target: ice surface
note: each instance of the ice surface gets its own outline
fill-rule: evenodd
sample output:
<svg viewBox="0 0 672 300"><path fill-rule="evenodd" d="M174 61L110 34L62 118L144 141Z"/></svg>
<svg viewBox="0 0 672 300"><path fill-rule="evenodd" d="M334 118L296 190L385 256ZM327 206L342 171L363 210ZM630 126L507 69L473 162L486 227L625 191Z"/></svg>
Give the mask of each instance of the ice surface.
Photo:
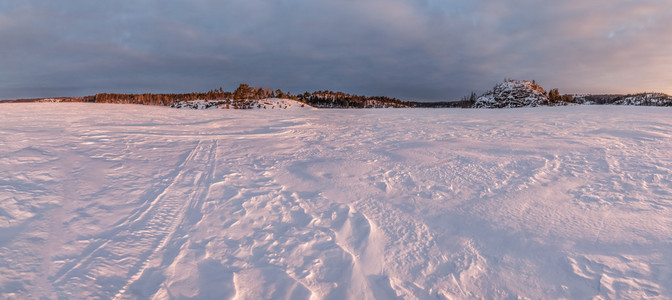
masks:
<svg viewBox="0 0 672 300"><path fill-rule="evenodd" d="M498 110L420 109L342 110L183 110L135 105L43 103L0 105L0 298L17 299L59 298L180 299L348 299L595 298L671 298L672 279L672 111L668 108L584 106Z"/></svg>

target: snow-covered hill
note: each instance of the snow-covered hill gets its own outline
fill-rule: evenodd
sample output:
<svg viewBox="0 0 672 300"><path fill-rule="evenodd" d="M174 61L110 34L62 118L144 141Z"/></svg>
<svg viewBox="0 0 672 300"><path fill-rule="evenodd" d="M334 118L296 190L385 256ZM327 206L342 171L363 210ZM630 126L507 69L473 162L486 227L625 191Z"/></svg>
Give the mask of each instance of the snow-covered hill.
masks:
<svg viewBox="0 0 672 300"><path fill-rule="evenodd" d="M549 99L545 90L540 86L533 82L516 80L507 80L498 84L490 91L477 98L473 106L475 108L500 108L531 107L543 105L549 105Z"/></svg>
<svg viewBox="0 0 672 300"><path fill-rule="evenodd" d="M36 103L2 105L0 112L0 299L668 299L672 297L672 123L668 109L619 106L574 106L508 110L406 109L364 110L283 110L181 110L155 106L72 103Z"/></svg>

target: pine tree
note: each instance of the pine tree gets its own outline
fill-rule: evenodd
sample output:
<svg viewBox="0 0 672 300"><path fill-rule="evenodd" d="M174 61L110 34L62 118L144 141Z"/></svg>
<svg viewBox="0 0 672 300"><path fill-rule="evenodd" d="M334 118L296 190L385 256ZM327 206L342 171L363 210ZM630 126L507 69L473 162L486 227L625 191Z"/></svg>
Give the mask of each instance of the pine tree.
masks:
<svg viewBox="0 0 672 300"><path fill-rule="evenodd" d="M558 89L556 87L555 89L551 89L548 93L548 97L550 101L550 102L554 103L555 102L560 102L562 99L562 97L561 97Z"/></svg>

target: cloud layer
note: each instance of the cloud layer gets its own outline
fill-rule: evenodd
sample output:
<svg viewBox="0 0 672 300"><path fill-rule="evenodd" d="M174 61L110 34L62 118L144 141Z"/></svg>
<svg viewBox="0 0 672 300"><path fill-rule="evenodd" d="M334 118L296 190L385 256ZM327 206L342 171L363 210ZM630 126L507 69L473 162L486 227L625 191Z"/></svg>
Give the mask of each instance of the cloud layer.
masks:
<svg viewBox="0 0 672 300"><path fill-rule="evenodd" d="M299 92L328 89L371 95L385 95L410 100L437 100L456 99L473 91L481 92L505 78L534 79L547 88L557 87L568 93L615 93L649 91L672 92L672 2L665 0L532 1L458 0L237 0L225 1L125 0L101 2L78 0L50 1L42 0L0 2L0 98L10 98L83 95L99 92L180 92L218 88L233 89L241 82Z"/></svg>

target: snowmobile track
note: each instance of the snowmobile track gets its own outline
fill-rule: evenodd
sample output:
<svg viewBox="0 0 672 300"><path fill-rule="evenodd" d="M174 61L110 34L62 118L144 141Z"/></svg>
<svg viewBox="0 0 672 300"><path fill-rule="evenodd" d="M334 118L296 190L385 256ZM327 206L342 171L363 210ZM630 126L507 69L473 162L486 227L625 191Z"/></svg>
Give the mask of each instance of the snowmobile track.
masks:
<svg viewBox="0 0 672 300"><path fill-rule="evenodd" d="M54 281L56 286L63 291L76 292L75 296L112 297L121 298L131 284L140 277L151 261L173 236L177 228L182 221L188 208L193 206L205 196L208 180L213 174L204 172L213 170L217 148L216 141L200 141L180 164L173 173L177 173L166 187L138 211L98 238L97 245L86 251L76 261L65 266ZM126 282L110 277L101 279L101 274L120 274L122 278L131 278Z"/></svg>

